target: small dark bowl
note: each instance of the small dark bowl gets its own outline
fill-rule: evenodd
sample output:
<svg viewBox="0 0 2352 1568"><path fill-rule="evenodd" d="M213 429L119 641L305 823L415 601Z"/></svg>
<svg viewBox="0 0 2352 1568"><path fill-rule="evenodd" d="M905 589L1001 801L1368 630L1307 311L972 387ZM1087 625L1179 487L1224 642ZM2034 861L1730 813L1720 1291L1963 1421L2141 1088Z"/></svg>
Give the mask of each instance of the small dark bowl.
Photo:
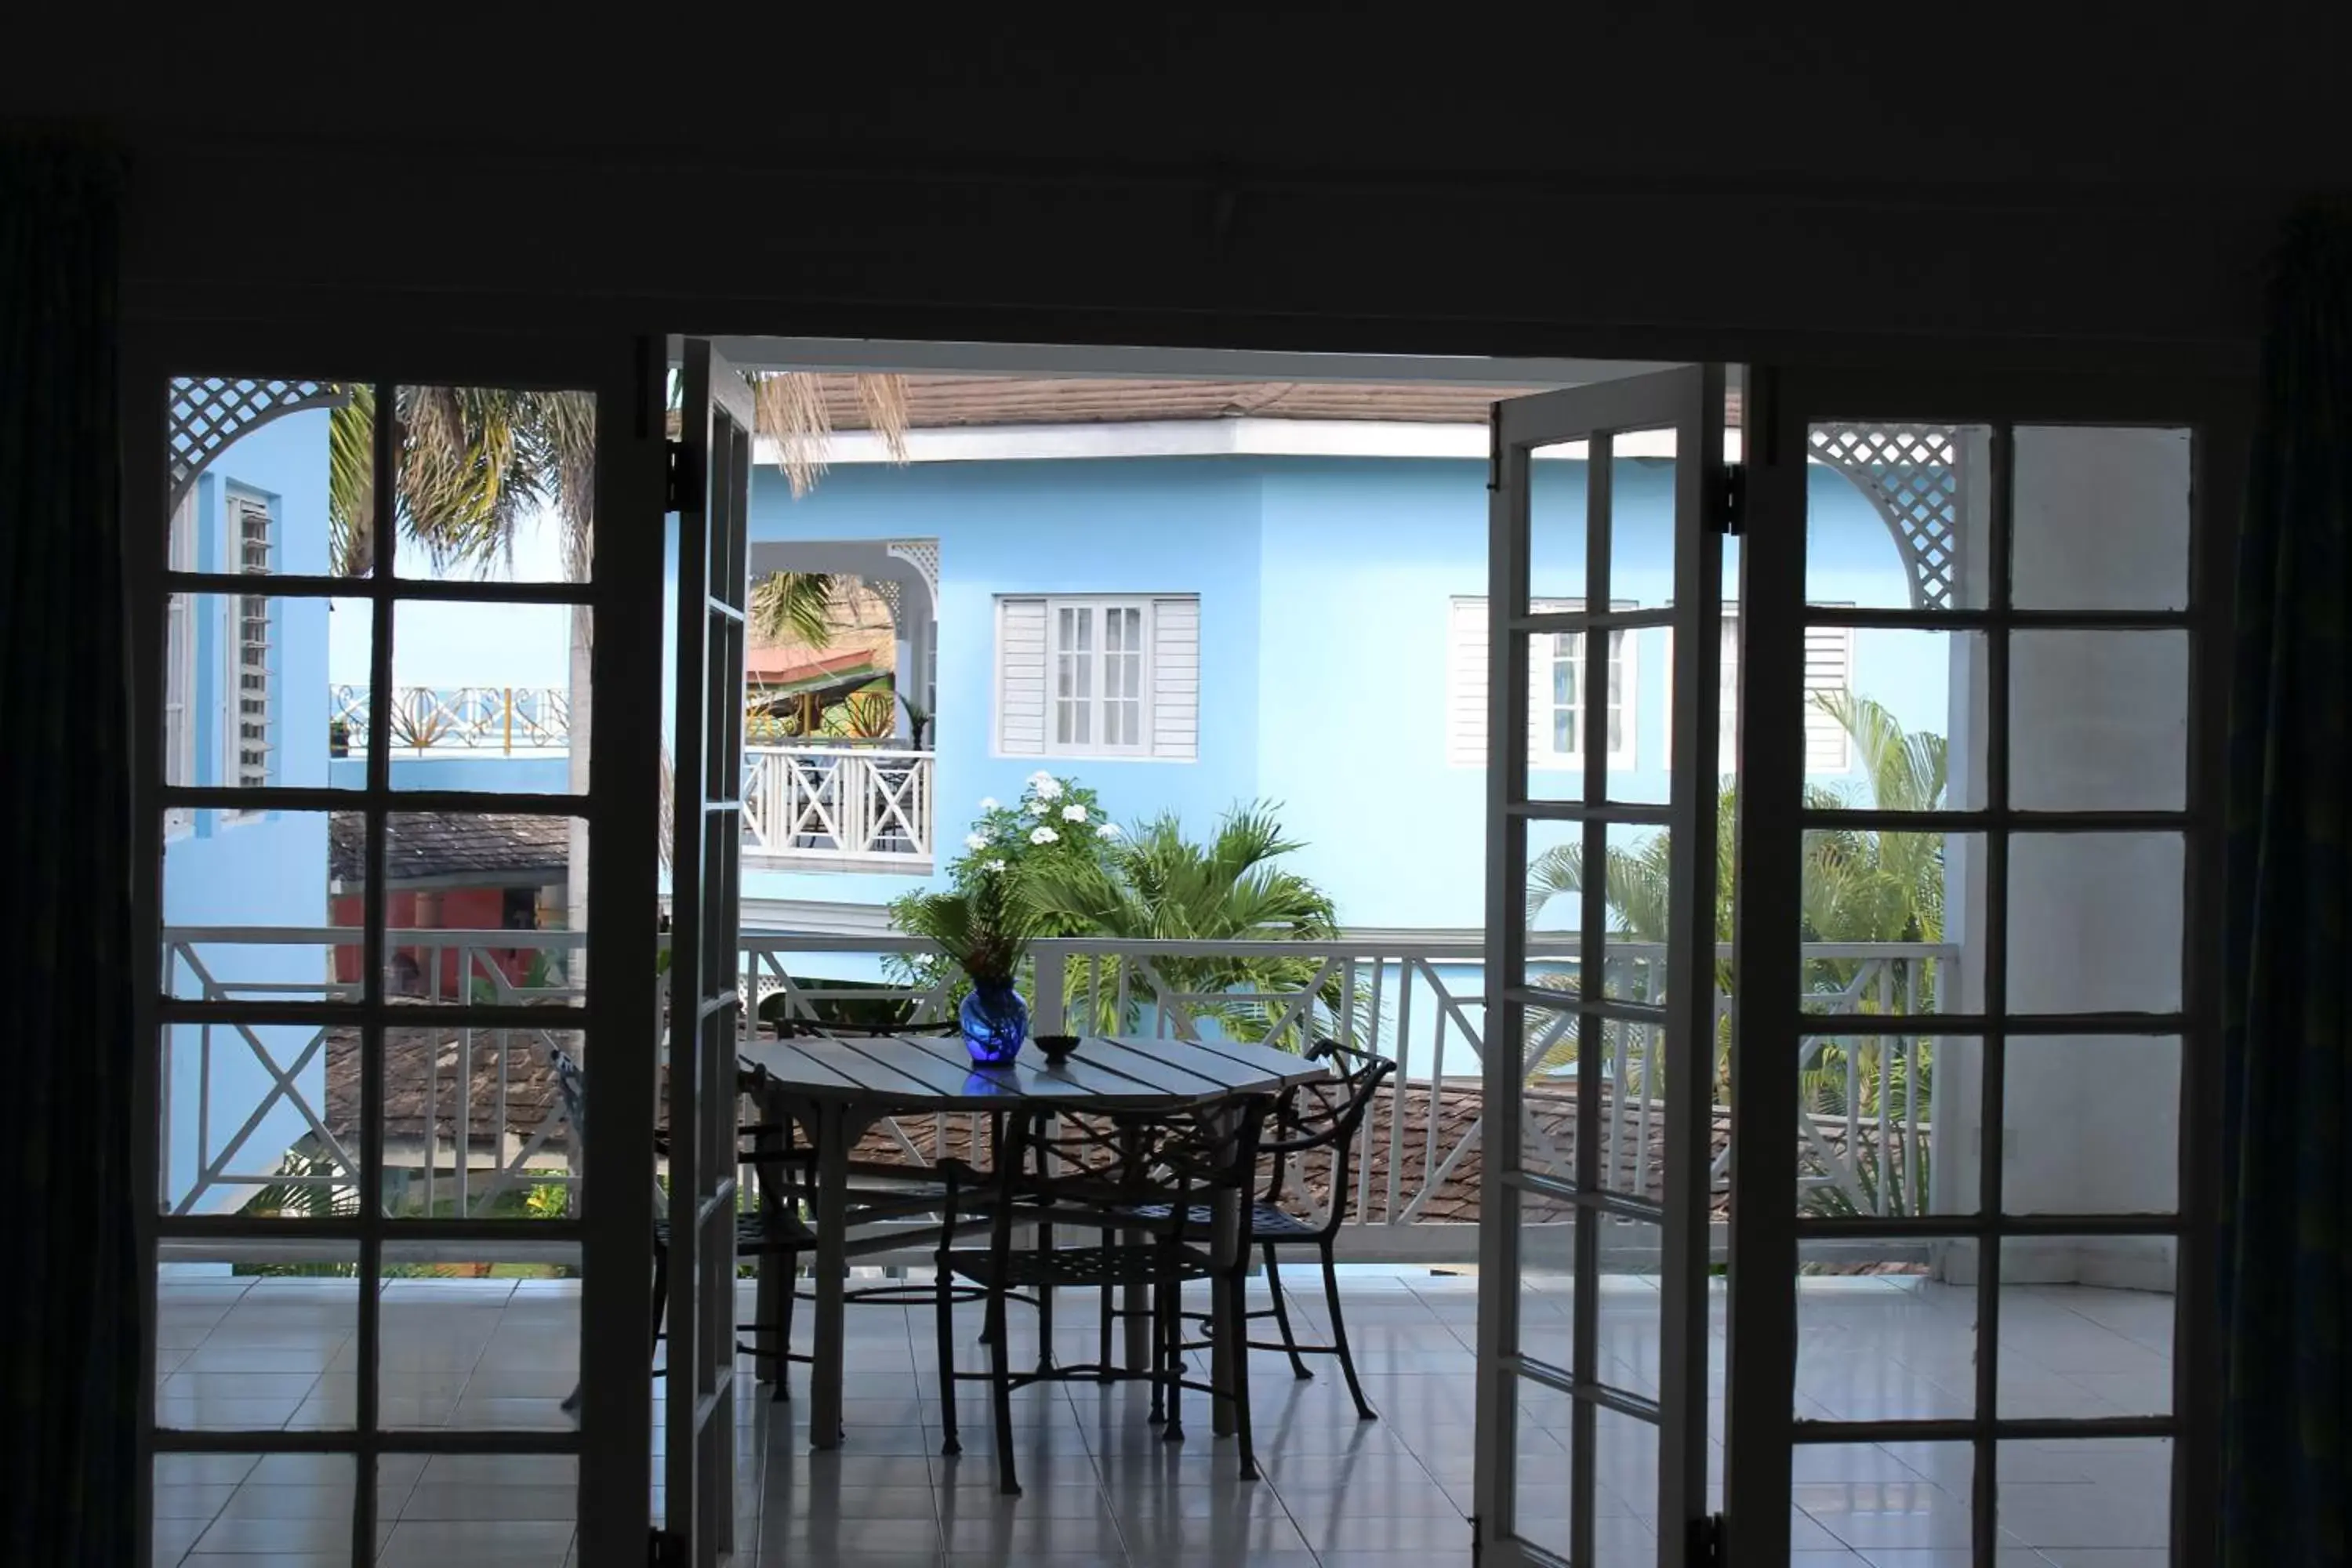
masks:
<svg viewBox="0 0 2352 1568"><path fill-rule="evenodd" d="M1033 1036L1034 1042L1044 1054L1050 1064L1058 1065L1066 1060L1074 1053L1081 1037L1074 1035L1051 1034Z"/></svg>

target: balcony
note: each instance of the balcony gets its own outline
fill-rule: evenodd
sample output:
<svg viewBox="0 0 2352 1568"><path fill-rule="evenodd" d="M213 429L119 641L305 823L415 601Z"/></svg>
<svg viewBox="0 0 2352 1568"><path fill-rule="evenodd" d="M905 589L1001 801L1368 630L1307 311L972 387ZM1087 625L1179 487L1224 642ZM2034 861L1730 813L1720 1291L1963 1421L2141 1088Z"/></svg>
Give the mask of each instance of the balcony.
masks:
<svg viewBox="0 0 2352 1568"><path fill-rule="evenodd" d="M1358 1262L1468 1264L1475 1260L1484 1101L1483 944L1475 941L1297 942L1129 942L1074 937L1035 943L1034 1028L1045 1033L1069 1020L1178 1038L1233 1027L1294 1043L1339 1029L1341 1018L1402 1066L1397 1083L1369 1117L1357 1148L1342 1256ZM570 1136L547 1070L547 1047L567 1037L565 957L586 943L583 932L402 929L389 934L394 961L410 956L425 988L415 1026L391 1030L385 1087L387 1179L424 1212L486 1213L528 1191L568 1187ZM1920 1035L1836 1036L1840 1014L1920 1011L1959 950L1948 944L1811 944L1805 1007L1823 1019L1798 1065L1810 1109L1794 1128L1801 1175L1792 1200L1813 1214L1917 1215L1937 1208L1933 1173L1953 1180L1965 1152L1938 1147L1937 1056L1962 1047L1933 1039L1933 1016L1922 1011ZM194 1173L169 1206L183 1214L234 1208L264 1186L346 1189L356 1169L358 1041L352 1030L184 1025L165 1041L164 1082L188 1081L196 1097L166 1115L165 1169ZM856 975L922 951L913 939L746 934L740 953L743 985L764 1007L806 1016L843 1001L908 1000L921 1017L941 1016L942 995ZM1613 1187L1656 1194L1664 1110L1650 1026L1612 1024L1592 1045L1604 1053L1600 1161ZM218 976L258 951L357 952L357 929L190 928L165 931L166 984L181 996L249 1001L249 988ZM1520 1041L1529 1143L1565 1162L1574 1156L1577 1089L1570 1072L1580 1043L1557 1023ZM274 1109L292 1108L305 1131L297 1152L249 1146L262 1110L215 1091L226 1059L268 1059ZM886 1122L870 1134L865 1155L924 1165L971 1135L960 1118L929 1117ZM551 1005L544 1028L464 1030L433 1026L426 1007L458 997ZM1731 1153L1727 1026L1719 1027L1709 1181L1720 1234ZM1255 957L1301 961L1305 983L1286 993L1239 992L1214 981L1219 964ZM1522 1208L1531 1258L1565 1263L1566 1214L1532 1198ZM1611 943L1610 985L1621 994L1651 984L1664 953L1646 943ZM1573 974L1566 941L1547 937L1530 950L1559 979ZM1927 1247L1873 1243L1868 1262L1926 1266ZM356 984L327 985L329 997L356 997Z"/></svg>
<svg viewBox="0 0 2352 1568"><path fill-rule="evenodd" d="M933 756L930 752L858 746L805 745L746 746L744 759L744 857L748 866L791 869L822 869L928 875L933 868Z"/></svg>
<svg viewBox="0 0 2352 1568"><path fill-rule="evenodd" d="M1168 1037L1236 1026L1296 1037L1348 1016L1406 1071L1361 1133L1341 1255L1344 1310L1379 1423L1359 1424L1336 1375L1296 1383L1279 1355L1255 1357L1255 1431L1268 1479L1244 1487L1212 1439L1163 1446L1128 1396L1074 1384L1021 1403L1015 1429L1030 1493L999 1500L986 1448L941 1458L928 1321L919 1312L849 1312L849 1447L811 1456L804 1400L774 1405L738 1364L738 1562L1322 1564L1469 1563L1484 1031L1479 942L1366 941L1322 944L1069 941L1039 945L1038 1027L1091 1014ZM545 1028L391 1030L383 1095L388 1196L398 1212L481 1215L562 1210L571 1184L569 1130L542 1064L575 994L557 977L578 932L400 931L430 987L450 968L498 1001L547 1004ZM1935 1034L1931 1003L1960 950L1931 943L1810 946L1805 1005L1822 1023L1800 1064L1811 1109L1794 1129L1807 1211L1928 1215L1966 1164L1965 1052ZM354 1289L347 1258L333 1243L189 1241L164 1244L157 1369L160 1419L175 1427L317 1428L352 1421ZM404 1426L569 1426L557 1404L578 1373L577 1249L506 1240L387 1249L381 1407ZM1979 1291L1951 1244L1896 1239L1807 1247L1796 1279L1799 1411L1819 1420L1934 1419L1966 1413L1974 1397ZM2123 1289L2086 1266L2041 1280L2009 1268L2000 1292L2003 1411L2040 1417L2129 1416L2169 1408L2173 1307L2169 1288ZM266 1190L332 1203L352 1194L360 1120L356 1041L332 1031L183 1026L166 1050L204 1058L199 1093L225 1055L268 1047L309 1129L294 1156L234 1142L259 1119L249 1099L170 1106L166 1137L198 1139L178 1212L219 1212ZM1973 1472L1966 1444L1853 1445L1801 1448L1791 1498L1799 1562L1819 1568L1935 1561L1967 1542ZM381 1462L383 1562L562 1563L572 1561L575 1472L566 1458L389 1456ZM2170 1446L2117 1438L2004 1444L2000 1481L2004 1543L2023 1565L2162 1560ZM351 1540L347 1459L203 1455L159 1460L158 1563L201 1564L214 1552L341 1552ZM915 949L905 941L751 934L741 944L742 984L773 1008L874 997L852 971ZM1598 1349L1617 1383L1653 1387L1659 1357L1656 1263L1630 1225L1603 1247ZM1620 1185L1654 1185L1660 1104L1643 1026L1605 1037L1601 1161ZM1646 1561L1654 1545L1654 1444L1610 1438L1596 1498L1601 1560ZM358 944L357 931L181 928L167 932L168 968L182 994L229 997L222 955L267 942L314 952ZM1570 1332L1566 1228L1523 1198L1521 1315ZM1575 1088L1560 1072L1580 1043L1540 1031L1515 1045L1528 1079L1529 1132L1572 1154ZM924 1117L885 1124L862 1152L920 1166L971 1135L962 1118ZM1306 959L1306 983L1277 994L1204 985L1217 961L1269 954ZM1543 1394L1523 1405L1520 1444L1564 1478L1569 1403ZM1838 1036L1841 1016L1917 1012L1918 1036ZM1311 1276L1290 1275L1289 1303L1303 1335L1318 1335L1325 1310ZM1662 954L1612 943L1612 984L1639 986ZM1731 1143L1718 1073L1711 1180L1720 1214ZM1724 1294L1717 1281L1710 1422L1720 1444ZM1070 1358L1091 1348L1091 1315L1071 1312L1056 1332ZM1538 1532L1550 1502L1566 1510L1566 1486L1527 1489ZM1034 1325L1014 1315L1015 1359L1034 1348ZM1536 955L1570 973L1563 942L1546 940ZM969 1311L960 1354L983 1357ZM876 1261L919 1280L921 1258Z"/></svg>
<svg viewBox="0 0 2352 1568"><path fill-rule="evenodd" d="M928 876L933 868L933 753L846 742L746 745L744 756L745 856L752 868ZM406 687L396 689L389 718L394 763L495 763L503 759L522 765L567 756L572 737L569 694L559 688ZM331 691L330 731L331 758L353 765L368 752L372 696L367 687L342 685ZM504 778L491 773L451 781L473 788L530 790L539 784L512 768Z"/></svg>

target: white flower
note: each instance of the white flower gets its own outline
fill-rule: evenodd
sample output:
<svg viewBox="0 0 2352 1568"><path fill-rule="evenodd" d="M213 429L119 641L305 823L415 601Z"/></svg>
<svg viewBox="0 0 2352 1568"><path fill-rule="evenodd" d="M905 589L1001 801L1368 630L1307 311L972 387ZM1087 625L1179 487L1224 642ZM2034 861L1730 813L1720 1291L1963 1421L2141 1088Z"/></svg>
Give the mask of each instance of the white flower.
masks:
<svg viewBox="0 0 2352 1568"><path fill-rule="evenodd" d="M1097 826L1096 830L1097 837L1107 839L1114 839L1120 837L1120 830L1115 823L1106 822Z"/></svg>
<svg viewBox="0 0 2352 1568"><path fill-rule="evenodd" d="M1003 872L1007 868L1007 862L1002 858L994 858L985 862L985 868L991 872Z"/></svg>
<svg viewBox="0 0 2352 1568"><path fill-rule="evenodd" d="M984 812L992 812L1001 808L998 802L993 796L984 796L980 800L979 808Z"/></svg>
<svg viewBox="0 0 2352 1568"><path fill-rule="evenodd" d="M1064 791L1060 782L1051 774L1041 771L1028 781L1039 798L1049 801L1059 797Z"/></svg>
<svg viewBox="0 0 2352 1568"><path fill-rule="evenodd" d="M1059 836L1051 826L1039 826L1029 834L1029 841L1034 845L1044 845L1057 842Z"/></svg>
<svg viewBox="0 0 2352 1568"><path fill-rule="evenodd" d="M1061 816L1063 821L1076 823L1084 823L1087 818L1087 809L1081 805L1074 804L1062 808Z"/></svg>
<svg viewBox="0 0 2352 1568"><path fill-rule="evenodd" d="M965 841L968 849L977 851L986 847L991 840L988 835L976 831L967 835Z"/></svg>

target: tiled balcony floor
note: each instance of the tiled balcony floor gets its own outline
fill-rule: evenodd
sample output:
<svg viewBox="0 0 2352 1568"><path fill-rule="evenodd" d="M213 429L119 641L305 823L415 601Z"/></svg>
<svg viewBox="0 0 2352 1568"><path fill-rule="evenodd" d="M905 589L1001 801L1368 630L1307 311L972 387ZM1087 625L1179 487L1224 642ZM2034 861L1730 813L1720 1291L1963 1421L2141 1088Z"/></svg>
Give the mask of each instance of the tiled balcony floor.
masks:
<svg viewBox="0 0 2352 1568"><path fill-rule="evenodd" d="M1024 1497L996 1495L984 1385L960 1391L965 1455L942 1458L929 1312L885 1306L850 1310L848 1444L822 1457L806 1449L804 1398L776 1406L745 1376L739 1403L738 1563L869 1568L1137 1563L1230 1568L1469 1563L1475 1281L1425 1276L1351 1278L1345 1304L1367 1391L1383 1419L1358 1423L1332 1363L1298 1384L1279 1356L1257 1358L1255 1427L1265 1481L1239 1481L1230 1442L1210 1438L1205 1401L1192 1397L1186 1443L1161 1443L1138 1386L1050 1385L1021 1395L1017 1428ZM173 1279L163 1287L159 1405L165 1420L200 1427L348 1425L355 1392L350 1282ZM386 1289L385 1418L429 1426L566 1426L556 1404L572 1382L577 1288L554 1282L395 1281ZM1857 1419L1964 1414L1972 1372L1973 1293L1909 1278L1804 1280L1799 1394L1805 1415ZM390 1455L379 1475L379 1562L411 1568L555 1568L577 1560L570 1459ZM350 1460L282 1455L159 1458L155 1563L199 1568L300 1568L350 1563ZM1968 1562L1969 1456L1927 1446L1801 1448L1793 1502L1798 1568L1958 1568ZM2088 1440L2021 1445L2001 1462L2002 1568L2151 1568L2164 1560L2168 1453L2161 1442ZM2053 1287L2004 1291L2002 1406L2007 1414L2145 1414L2168 1387L2171 1300L2149 1294ZM1603 1413L1595 1533L1604 1564L1653 1562L1654 1447L1645 1427ZM1522 1409L1523 1510L1538 1540L1565 1542L1567 1402L1540 1392ZM1600 1332L1612 1379L1638 1388L1655 1365L1654 1298L1642 1282L1611 1282ZM1554 1343L1568 1342L1563 1289L1530 1289L1522 1314ZM1071 1358L1092 1355L1092 1311L1073 1301L1055 1336ZM973 1315L957 1326L961 1365L984 1366ZM1302 1337L1321 1335L1319 1292L1292 1306ZM1035 1342L1015 1309L1015 1352Z"/></svg>

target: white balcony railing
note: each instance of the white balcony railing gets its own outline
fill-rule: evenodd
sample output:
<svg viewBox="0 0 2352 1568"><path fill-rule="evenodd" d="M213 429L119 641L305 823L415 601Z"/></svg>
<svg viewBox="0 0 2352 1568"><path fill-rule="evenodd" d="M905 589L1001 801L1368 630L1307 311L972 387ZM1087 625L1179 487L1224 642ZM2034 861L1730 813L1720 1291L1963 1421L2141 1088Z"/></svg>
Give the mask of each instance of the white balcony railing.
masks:
<svg viewBox="0 0 2352 1568"><path fill-rule="evenodd" d="M744 854L755 862L799 863L921 874L930 870L932 858L933 755L928 752L850 746L746 747L744 761Z"/></svg>
<svg viewBox="0 0 2352 1568"><path fill-rule="evenodd" d="M1366 1122L1351 1170L1346 1253L1355 1258L1463 1262L1474 1258L1484 1061L1483 943L1462 942L1126 942L1077 938L1034 944L1033 1028L1091 1027L1179 1037L1234 1027L1286 1042L1343 1032L1401 1061L1400 1083ZM417 1027L394 1030L385 1102L404 1123L385 1159L425 1213L478 1214L519 1189L569 1185L569 1128L545 1081L546 1050L568 1030L562 955L585 944L580 932L396 931L389 946L418 957ZM1818 1213L1927 1214L1935 1135L1934 1010L1959 950L1944 944L1807 944L1805 1008L1822 1020L1800 1064L1808 1110L1800 1119L1800 1204ZM191 1177L163 1194L166 1209L185 1214L236 1205L268 1185L351 1192L356 1171L355 1037L309 1026L192 1022L165 1032L165 1172L177 1139ZM945 1016L940 989L819 980L925 951L912 939L747 934L741 945L741 981L767 1009L810 1016L854 1001L911 1000L919 1020ZM356 954L362 942L357 929L177 928L165 931L164 977L171 994L220 1003L322 995L320 984L246 984L225 978L274 947L278 973L320 954ZM1597 1117L1602 1179L1618 1191L1655 1195L1666 1086L1658 1077L1653 1026L1610 1023L1596 1040L1606 1087ZM1515 1047L1527 1090L1525 1139L1531 1159L1570 1160L1577 1122L1572 1063L1583 1047L1564 1014L1531 1029ZM464 1000L551 1004L543 1027L430 1028L431 1004ZM919 1166L977 1130L945 1116L888 1121L873 1137ZM1727 1021L1717 1030L1711 1184L1718 1197L1728 1188ZM1664 968L1660 948L1612 942L1608 980L1613 993L1640 994ZM1918 1016L1918 1032L1839 1036L1833 1019L1861 1014ZM300 1160L254 1138L273 1108L298 1110ZM1545 937L1532 948L1552 984L1573 984L1575 965L1564 941ZM1280 984L1236 981L1240 964L1289 960ZM213 1103L225 1060L247 1066L235 1102ZM355 998L355 984L329 983L327 1000ZM192 1088L196 1105L170 1103L173 1085Z"/></svg>
<svg viewBox="0 0 2352 1568"><path fill-rule="evenodd" d="M427 755L455 752L518 754L560 752L570 747L570 693L562 688L475 687L417 687L394 688L389 721L390 735L395 753ZM339 685L331 689L330 723L337 755L364 756L369 743L372 691L366 686Z"/></svg>

